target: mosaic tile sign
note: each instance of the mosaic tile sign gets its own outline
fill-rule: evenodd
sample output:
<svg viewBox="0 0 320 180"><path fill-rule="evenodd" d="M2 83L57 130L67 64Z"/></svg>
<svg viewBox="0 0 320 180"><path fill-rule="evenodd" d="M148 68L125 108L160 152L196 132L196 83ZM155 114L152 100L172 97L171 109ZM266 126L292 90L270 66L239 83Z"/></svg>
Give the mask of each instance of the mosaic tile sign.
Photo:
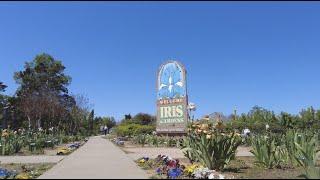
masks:
<svg viewBox="0 0 320 180"><path fill-rule="evenodd" d="M186 71L183 65L176 61L168 61L160 66L157 76L157 127L156 129L157 133L164 133L168 134L173 133L173 134L180 133L185 133L188 119L187 103L187 94L186 75Z"/></svg>

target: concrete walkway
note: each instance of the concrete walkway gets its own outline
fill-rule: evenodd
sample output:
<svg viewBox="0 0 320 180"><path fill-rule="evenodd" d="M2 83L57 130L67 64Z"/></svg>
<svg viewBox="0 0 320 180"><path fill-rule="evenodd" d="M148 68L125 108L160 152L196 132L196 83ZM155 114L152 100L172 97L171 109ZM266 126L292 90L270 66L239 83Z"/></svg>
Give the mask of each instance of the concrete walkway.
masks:
<svg viewBox="0 0 320 180"><path fill-rule="evenodd" d="M94 137L91 137L87 143L67 157L66 157L60 162L51 169L38 178L41 179L107 179L147 179L148 175L139 167L134 163L132 159L127 156L124 152L109 141L98 136Z"/></svg>

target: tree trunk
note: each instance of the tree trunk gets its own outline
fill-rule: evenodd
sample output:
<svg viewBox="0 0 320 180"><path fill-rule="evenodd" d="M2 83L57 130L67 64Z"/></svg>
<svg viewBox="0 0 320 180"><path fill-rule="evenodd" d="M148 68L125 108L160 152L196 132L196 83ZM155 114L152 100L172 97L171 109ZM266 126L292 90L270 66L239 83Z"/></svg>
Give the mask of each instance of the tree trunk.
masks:
<svg viewBox="0 0 320 180"><path fill-rule="evenodd" d="M28 129L30 132L31 126L31 120L29 116L27 116L28 120Z"/></svg>

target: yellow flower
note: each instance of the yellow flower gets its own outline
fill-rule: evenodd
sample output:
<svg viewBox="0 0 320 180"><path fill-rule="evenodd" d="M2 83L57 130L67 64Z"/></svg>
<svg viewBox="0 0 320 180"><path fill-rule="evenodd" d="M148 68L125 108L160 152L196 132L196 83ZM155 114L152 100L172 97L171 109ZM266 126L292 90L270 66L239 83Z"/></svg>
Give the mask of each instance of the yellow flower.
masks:
<svg viewBox="0 0 320 180"><path fill-rule="evenodd" d="M20 173L22 174L19 174L14 178L19 179L30 179L30 176L26 173Z"/></svg>
<svg viewBox="0 0 320 180"><path fill-rule="evenodd" d="M195 170L196 169L200 167L198 164L194 164L187 166L184 171L184 172L188 174L192 174Z"/></svg>
<svg viewBox="0 0 320 180"><path fill-rule="evenodd" d="M65 147L60 147L62 148L58 148L57 154L60 155L65 155L71 153L71 150L69 148Z"/></svg>
<svg viewBox="0 0 320 180"><path fill-rule="evenodd" d="M139 163L145 163L145 159L141 159L140 161L139 159Z"/></svg>

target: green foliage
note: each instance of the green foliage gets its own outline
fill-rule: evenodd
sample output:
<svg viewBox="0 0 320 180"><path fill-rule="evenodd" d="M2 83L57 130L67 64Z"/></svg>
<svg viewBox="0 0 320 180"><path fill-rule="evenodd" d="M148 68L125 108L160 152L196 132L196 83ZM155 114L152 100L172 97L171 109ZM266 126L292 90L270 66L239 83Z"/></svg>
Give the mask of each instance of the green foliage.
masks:
<svg viewBox="0 0 320 180"><path fill-rule="evenodd" d="M25 70L23 71L16 72L14 77L17 83L21 85L18 94L23 93L29 93L33 91L41 91L42 89L46 89L58 92L66 93L67 91L66 85L70 84L71 77L64 74L63 72L65 68L61 62L55 59L51 56L45 53L36 56L34 60L30 62L26 62L25 66Z"/></svg>
<svg viewBox="0 0 320 180"><path fill-rule="evenodd" d="M304 168L305 172L302 176L303 177L307 179L320 179L320 167L315 166L314 162L312 161L308 161L306 167Z"/></svg>
<svg viewBox="0 0 320 180"><path fill-rule="evenodd" d="M303 130L310 129L316 130L320 128L320 110L316 110L311 106L306 109L302 109L298 115L293 115L285 112L281 112L278 116L273 112L258 106L254 106L250 112L246 114L244 113L239 116L234 116L234 114L228 123L227 122L227 127L229 130L236 129L241 131L246 128L250 129L252 133L260 133L265 132L265 125L267 124L271 127L268 129L272 132L283 134L289 129L299 129Z"/></svg>
<svg viewBox="0 0 320 180"><path fill-rule="evenodd" d="M184 138L182 142L182 146L179 148L181 148L183 153L185 157L189 159L190 163L193 164L195 162L197 162L197 158L195 153L190 149L188 148L192 148L195 140L195 138Z"/></svg>
<svg viewBox="0 0 320 180"><path fill-rule="evenodd" d="M133 121L133 123L144 125L155 125L156 118L154 116L144 113L139 113L137 114L133 117L131 121Z"/></svg>
<svg viewBox="0 0 320 180"><path fill-rule="evenodd" d="M275 136L267 135L258 135L252 139L252 146L253 150L251 151L254 155L256 159L256 163L259 165L270 169L275 167L279 167L282 162L282 156L284 156L283 148L278 145L277 140Z"/></svg>
<svg viewBox="0 0 320 180"><path fill-rule="evenodd" d="M153 126L148 125L132 124L122 124L116 127L116 132L118 136L127 136L131 137L135 135L142 134L151 134L155 129L155 127Z"/></svg>
<svg viewBox="0 0 320 180"><path fill-rule="evenodd" d="M235 157L236 149L241 143L241 138L234 133L228 134L224 134L217 131L214 131L211 137L209 139L207 134L203 133L199 134L193 132L188 135L185 140L185 148L182 148L184 152L191 161L198 161L203 164L210 169L219 170L224 169L229 162Z"/></svg>
<svg viewBox="0 0 320 180"><path fill-rule="evenodd" d="M316 156L317 152L319 152L317 140L315 136L310 137L312 138L306 136L305 134L299 134L297 139L295 139L295 141L296 153L294 153L296 161L302 166L304 167L308 166L309 162L313 162L315 164L317 159Z"/></svg>
<svg viewBox="0 0 320 180"><path fill-rule="evenodd" d="M116 124L116 122L114 118L115 117L96 117L94 120L97 130L97 131L101 130L99 129L101 125L102 126L106 125L109 129L113 128Z"/></svg>
<svg viewBox="0 0 320 180"><path fill-rule="evenodd" d="M252 144L252 152L256 159L257 164L266 168L282 167L282 165L299 166L306 167L308 164L308 162L313 162L315 163L319 145L318 144L318 135L310 131L306 131L288 130L285 134L281 135L274 133L269 132L265 135L258 135L253 137Z"/></svg>
<svg viewBox="0 0 320 180"><path fill-rule="evenodd" d="M94 122L94 110L92 110L89 115L88 119L89 125L89 130L91 136L93 134Z"/></svg>
<svg viewBox="0 0 320 180"><path fill-rule="evenodd" d="M10 155L19 152L24 145L25 141L24 137L21 137L8 131L6 132L8 132L8 136L2 136L1 139L0 143L1 145L1 155ZM7 133L2 133L3 135Z"/></svg>
<svg viewBox="0 0 320 180"><path fill-rule="evenodd" d="M133 137L133 142L136 142L134 143L139 144L143 147L148 143L148 136L150 135L144 134L138 134L138 135Z"/></svg>
<svg viewBox="0 0 320 180"><path fill-rule="evenodd" d="M52 133L47 133L43 131L34 132L28 131L30 132L24 132L20 130L18 132L16 131L8 130L4 130L1 132L0 143L0 151L1 155L12 155L19 152L24 147L29 147L29 150L33 153L42 153L44 152L44 148L52 148L56 145L58 145L62 143L66 143L83 140L85 137L79 135L73 136L66 135L61 132L57 134Z"/></svg>

